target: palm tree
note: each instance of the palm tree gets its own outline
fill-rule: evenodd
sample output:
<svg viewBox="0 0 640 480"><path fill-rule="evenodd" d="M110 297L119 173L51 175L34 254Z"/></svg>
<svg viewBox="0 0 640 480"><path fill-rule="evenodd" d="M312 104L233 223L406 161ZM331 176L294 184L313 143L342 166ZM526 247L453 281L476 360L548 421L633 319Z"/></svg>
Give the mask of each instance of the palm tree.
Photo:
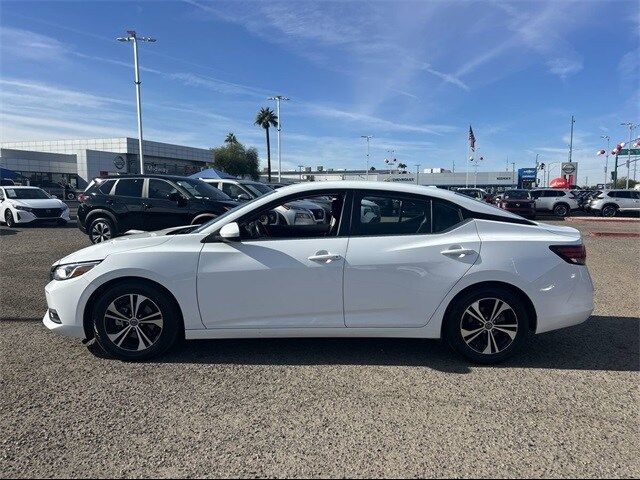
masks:
<svg viewBox="0 0 640 480"><path fill-rule="evenodd" d="M230 132L229 132L226 137L224 143L231 144L235 144L239 143L237 138L234 133Z"/></svg>
<svg viewBox="0 0 640 480"><path fill-rule="evenodd" d="M268 163L267 168L268 178L268 182L271 182L271 166L270 147L270 143L269 130L270 126L277 127L278 123L278 117L272 109L268 108L262 107L258 113L257 112L256 118L254 123L262 128L264 128L266 133L267 151L267 157Z"/></svg>

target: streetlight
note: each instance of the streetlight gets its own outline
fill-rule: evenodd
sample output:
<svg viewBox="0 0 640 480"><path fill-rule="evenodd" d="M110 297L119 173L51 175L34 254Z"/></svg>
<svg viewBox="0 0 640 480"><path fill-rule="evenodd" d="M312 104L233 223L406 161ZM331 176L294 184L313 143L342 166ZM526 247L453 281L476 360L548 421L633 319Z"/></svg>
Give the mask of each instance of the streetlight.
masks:
<svg viewBox="0 0 640 480"><path fill-rule="evenodd" d="M365 138L367 142L366 166L366 180L370 179L369 178L370 158L370 149L369 147L370 139L374 137L371 135L361 135L361 138Z"/></svg>
<svg viewBox="0 0 640 480"><path fill-rule="evenodd" d="M608 164L608 159L610 151L610 136L606 135L602 135L601 138L606 140L607 142L607 148L605 153L606 157L604 171L604 183L603 187L606 191L607 186L608 176L607 178ZM614 187L615 189L615 184Z"/></svg>
<svg viewBox="0 0 640 480"><path fill-rule="evenodd" d="M121 42L133 42L134 62L135 82L136 89L137 111L138 138L139 142L139 152L140 174L144 174L143 144L142 121L141 105L140 82L138 59L138 41L152 43L156 42L156 39L149 37L138 37L136 32L133 30L129 30L126 37L118 37L117 40Z"/></svg>
<svg viewBox="0 0 640 480"><path fill-rule="evenodd" d="M278 119L277 128L278 157L278 182L281 182L281 170L282 172L281 165L281 128L280 105L280 101L287 101L291 99L282 95L278 95L273 97L269 97L267 100L275 100L277 107L277 112L276 114Z"/></svg>
<svg viewBox="0 0 640 480"><path fill-rule="evenodd" d="M420 164L415 164L416 168L416 185L419 185L419 167L422 165Z"/></svg>
<svg viewBox="0 0 640 480"><path fill-rule="evenodd" d="M621 123L621 126L625 126L629 128L629 142L627 146L628 153L627 168L626 189L629 189L630 168L631 158L631 152L633 137L633 131L638 125L631 122L627 122L625 123Z"/></svg>

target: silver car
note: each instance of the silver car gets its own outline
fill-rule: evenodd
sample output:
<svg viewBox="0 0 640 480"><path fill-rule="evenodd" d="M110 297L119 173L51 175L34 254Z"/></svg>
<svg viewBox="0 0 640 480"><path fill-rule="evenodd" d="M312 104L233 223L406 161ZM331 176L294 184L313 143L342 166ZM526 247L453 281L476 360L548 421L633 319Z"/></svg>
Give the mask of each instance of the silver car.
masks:
<svg viewBox="0 0 640 480"><path fill-rule="evenodd" d="M610 217L614 216L619 212L640 212L640 191L630 190L608 190L597 192L589 201L587 205L588 210L606 217Z"/></svg>
<svg viewBox="0 0 640 480"><path fill-rule="evenodd" d="M559 217L565 217L569 215L572 210L576 210L580 208L578 198L574 196L572 191L567 189L543 188L530 190L531 195L535 200L536 211L546 212L550 212Z"/></svg>

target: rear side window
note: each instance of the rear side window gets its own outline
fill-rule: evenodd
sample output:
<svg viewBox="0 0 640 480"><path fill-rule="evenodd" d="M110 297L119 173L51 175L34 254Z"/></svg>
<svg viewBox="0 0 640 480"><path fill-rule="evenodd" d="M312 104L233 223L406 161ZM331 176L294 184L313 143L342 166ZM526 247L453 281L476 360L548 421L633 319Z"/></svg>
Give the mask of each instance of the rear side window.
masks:
<svg viewBox="0 0 640 480"><path fill-rule="evenodd" d="M133 197L140 198L142 195L142 189L144 180L141 178L136 179L120 179L117 184L115 190L115 195L120 196Z"/></svg>
<svg viewBox="0 0 640 480"><path fill-rule="evenodd" d="M366 195L360 194L355 196L353 235L362 236L401 235L427 234L431 232L431 202L428 198L423 199L390 195Z"/></svg>
<svg viewBox="0 0 640 480"><path fill-rule="evenodd" d="M169 200L169 196L173 193L177 193L177 189L172 185L170 183L163 180L155 179L150 179L149 184L149 190L148 194L149 198L167 200Z"/></svg>
<svg viewBox="0 0 640 480"><path fill-rule="evenodd" d="M98 188L99 192L105 195L109 195L115 182L115 180L107 180L103 182L102 182Z"/></svg>
<svg viewBox="0 0 640 480"><path fill-rule="evenodd" d="M463 219L461 210L459 208L452 204L436 200L433 200L433 226L432 233L440 233L451 228L456 225L462 222Z"/></svg>
<svg viewBox="0 0 640 480"><path fill-rule="evenodd" d="M618 198L629 199L633 198L632 197L632 192L630 191L621 191L616 193L618 193Z"/></svg>
<svg viewBox="0 0 640 480"><path fill-rule="evenodd" d="M608 195L608 197L613 198L617 198L618 196L618 192L609 192Z"/></svg>

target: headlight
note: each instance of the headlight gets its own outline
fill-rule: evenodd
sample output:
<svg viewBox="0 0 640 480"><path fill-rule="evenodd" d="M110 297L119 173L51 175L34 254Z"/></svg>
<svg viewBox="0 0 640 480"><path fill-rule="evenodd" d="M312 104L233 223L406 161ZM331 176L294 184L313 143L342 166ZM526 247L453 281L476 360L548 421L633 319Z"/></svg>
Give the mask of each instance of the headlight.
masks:
<svg viewBox="0 0 640 480"><path fill-rule="evenodd" d="M82 275L90 270L100 263L102 261L92 261L90 262L86 262L63 265L57 266L52 268L51 278L60 281L69 279L77 277Z"/></svg>
<svg viewBox="0 0 640 480"><path fill-rule="evenodd" d="M67 204L63 203L62 210L64 211L69 210L69 208Z"/></svg>
<svg viewBox="0 0 640 480"><path fill-rule="evenodd" d="M15 208L18 210L29 212L32 212L33 210L32 208L20 205L14 205L14 209Z"/></svg>

